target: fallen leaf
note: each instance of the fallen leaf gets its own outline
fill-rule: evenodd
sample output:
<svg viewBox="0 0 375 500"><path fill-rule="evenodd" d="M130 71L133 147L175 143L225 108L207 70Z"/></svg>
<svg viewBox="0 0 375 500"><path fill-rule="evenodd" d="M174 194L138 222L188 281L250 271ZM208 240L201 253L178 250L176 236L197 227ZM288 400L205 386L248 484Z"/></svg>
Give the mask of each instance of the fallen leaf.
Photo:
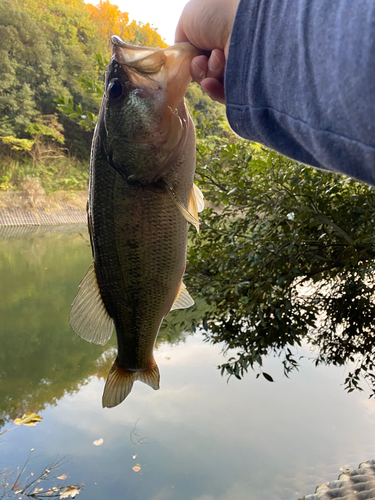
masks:
<svg viewBox="0 0 375 500"><path fill-rule="evenodd" d="M80 488L81 490L82 485L78 486L69 486L60 491L60 499L67 498L73 498L80 493Z"/></svg>
<svg viewBox="0 0 375 500"><path fill-rule="evenodd" d="M63 475L57 477L57 479L64 480L67 478L67 475L63 474Z"/></svg>
<svg viewBox="0 0 375 500"><path fill-rule="evenodd" d="M38 415L34 413L28 412L21 417L23 418L16 418L13 422L17 425L36 426L42 419L43 418Z"/></svg>
<svg viewBox="0 0 375 500"><path fill-rule="evenodd" d="M136 455L137 454L133 455L133 459L134 459L138 456Z"/></svg>
<svg viewBox="0 0 375 500"><path fill-rule="evenodd" d="M43 491L43 488L35 488L33 492L33 494Z"/></svg>
<svg viewBox="0 0 375 500"><path fill-rule="evenodd" d="M97 440L92 443L96 446L99 446L103 444L104 440L101 438Z"/></svg>
<svg viewBox="0 0 375 500"><path fill-rule="evenodd" d="M54 493L55 493L53 489L49 489L51 490L47 490L45 493L45 495L54 495Z"/></svg>
<svg viewBox="0 0 375 500"><path fill-rule="evenodd" d="M31 476L34 476L34 473L30 473Z"/></svg>
<svg viewBox="0 0 375 500"><path fill-rule="evenodd" d="M138 464L136 464L132 469L133 471L138 472L141 470L141 466Z"/></svg>

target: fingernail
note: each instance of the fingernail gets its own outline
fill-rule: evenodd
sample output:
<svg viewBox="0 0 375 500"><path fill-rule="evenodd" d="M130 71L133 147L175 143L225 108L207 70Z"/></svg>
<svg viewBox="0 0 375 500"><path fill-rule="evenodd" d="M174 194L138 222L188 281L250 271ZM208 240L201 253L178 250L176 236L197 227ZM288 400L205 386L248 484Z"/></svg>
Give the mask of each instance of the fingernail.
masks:
<svg viewBox="0 0 375 500"><path fill-rule="evenodd" d="M193 60L194 75L199 81L205 78L205 73Z"/></svg>
<svg viewBox="0 0 375 500"><path fill-rule="evenodd" d="M213 51L208 61L208 68L212 71L217 71L222 68L222 64L220 60L216 55Z"/></svg>

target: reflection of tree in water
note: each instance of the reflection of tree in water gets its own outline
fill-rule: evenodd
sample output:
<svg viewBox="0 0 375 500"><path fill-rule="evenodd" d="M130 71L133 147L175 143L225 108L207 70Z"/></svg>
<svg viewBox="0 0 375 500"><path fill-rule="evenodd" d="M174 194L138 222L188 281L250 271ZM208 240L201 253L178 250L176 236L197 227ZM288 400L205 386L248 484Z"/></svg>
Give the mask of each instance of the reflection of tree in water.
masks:
<svg viewBox="0 0 375 500"><path fill-rule="evenodd" d="M28 457L22 468L18 467L16 472L6 467L2 469L3 465L0 461L0 499L23 498L33 498L38 499L47 498L73 498L80 492L84 485L83 483L79 485L67 485L62 483L69 476L60 472L60 476L55 476L58 469L68 463L64 458L55 460L38 474L28 471L34 450L35 449L31 449ZM29 412L21 418L15 420L15 426L0 433L1 435L13 430L20 426L34 427L42 421L42 417L34 413ZM59 484L55 481L59 479Z"/></svg>
<svg viewBox="0 0 375 500"><path fill-rule="evenodd" d="M209 307L199 322L207 329L207 338L213 342L224 342L227 347L236 349L237 355L223 365L223 372L240 378L249 367L258 369L258 374L262 372L262 357L272 352L281 356L286 375L299 365L290 348L307 340L316 352L316 364L344 365L352 361L345 383L347 390L358 388L362 377L375 392L374 358L375 350L374 334L375 304L374 288L375 226L375 195L372 188L349 179L303 166L253 144L243 141L225 141L203 136L198 130L198 180L210 207L202 214L201 235L191 232L192 243L188 252L187 275L184 280L190 292L206 301Z"/></svg>
<svg viewBox="0 0 375 500"><path fill-rule="evenodd" d="M45 468L39 474L29 473L31 455L32 451L22 468L19 468L17 472L6 469L0 470L0 498L11 499L25 498L42 500L44 498L75 498L83 488L84 484L64 486L63 481L68 477L64 474L61 474L61 469L67 462L63 459L58 459L54 461ZM60 471L61 476L54 475Z"/></svg>
<svg viewBox="0 0 375 500"><path fill-rule="evenodd" d="M68 313L79 282L89 266L91 259L91 251L85 240L76 231L69 234L64 231L23 237L17 233L17 237L9 239L0 238L0 296L4 298L0 303L0 427L8 420L18 417L27 411L39 412L48 404L53 405L66 394L74 393L93 376L106 378L115 356L117 344L115 333L108 345L101 347L85 342L72 331L68 323ZM165 320L158 338L158 344L165 341L176 343L184 338L183 330L186 325L191 325L190 312L176 311Z"/></svg>

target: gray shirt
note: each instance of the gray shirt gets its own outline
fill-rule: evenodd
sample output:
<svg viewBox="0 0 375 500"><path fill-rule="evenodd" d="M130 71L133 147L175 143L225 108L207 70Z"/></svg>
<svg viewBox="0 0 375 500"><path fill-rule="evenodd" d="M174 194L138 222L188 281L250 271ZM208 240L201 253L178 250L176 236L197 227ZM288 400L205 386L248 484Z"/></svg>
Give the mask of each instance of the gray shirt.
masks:
<svg viewBox="0 0 375 500"><path fill-rule="evenodd" d="M242 137L259 142L292 158L311 165L347 174L365 182L375 185L375 0L241 0L237 13L231 39L225 77L227 116L232 129Z"/></svg>

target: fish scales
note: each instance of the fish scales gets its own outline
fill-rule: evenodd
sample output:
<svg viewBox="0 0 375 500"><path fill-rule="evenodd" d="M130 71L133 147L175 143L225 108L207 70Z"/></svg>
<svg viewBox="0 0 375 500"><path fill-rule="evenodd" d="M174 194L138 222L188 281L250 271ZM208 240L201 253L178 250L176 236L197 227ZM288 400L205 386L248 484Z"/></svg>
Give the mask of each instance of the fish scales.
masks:
<svg viewBox="0 0 375 500"><path fill-rule="evenodd" d="M189 44L179 44L166 49L150 49L130 46L113 36L114 54L106 73L106 88L94 135L91 157L88 217L93 263L81 283L70 313L70 324L77 334L90 342L104 345L109 339L115 326L118 345L118 354L107 379L103 397L103 406L117 406L130 392L135 380L141 380L155 389L159 389L159 371L153 356L154 345L162 321L171 309L188 307L194 303L182 282L186 261L188 221L198 227L198 213L203 207L203 196L193 182L195 167L195 138L194 125L182 100L190 80L189 69L190 61L199 52Z"/></svg>
<svg viewBox="0 0 375 500"><path fill-rule="evenodd" d="M90 195L90 207L92 214L92 225L100 236L100 242L94 237L95 267L99 286L105 306L110 315L114 320L119 347L118 359L120 367L146 370L149 365L154 342L162 320L171 308L184 272L186 260L187 223L167 193L160 188L128 184L117 172L105 163L97 162L95 166L95 186ZM110 214L106 215L109 201L106 192L101 188L107 184L113 185ZM190 185L193 181L191 173L187 171L185 184Z"/></svg>

